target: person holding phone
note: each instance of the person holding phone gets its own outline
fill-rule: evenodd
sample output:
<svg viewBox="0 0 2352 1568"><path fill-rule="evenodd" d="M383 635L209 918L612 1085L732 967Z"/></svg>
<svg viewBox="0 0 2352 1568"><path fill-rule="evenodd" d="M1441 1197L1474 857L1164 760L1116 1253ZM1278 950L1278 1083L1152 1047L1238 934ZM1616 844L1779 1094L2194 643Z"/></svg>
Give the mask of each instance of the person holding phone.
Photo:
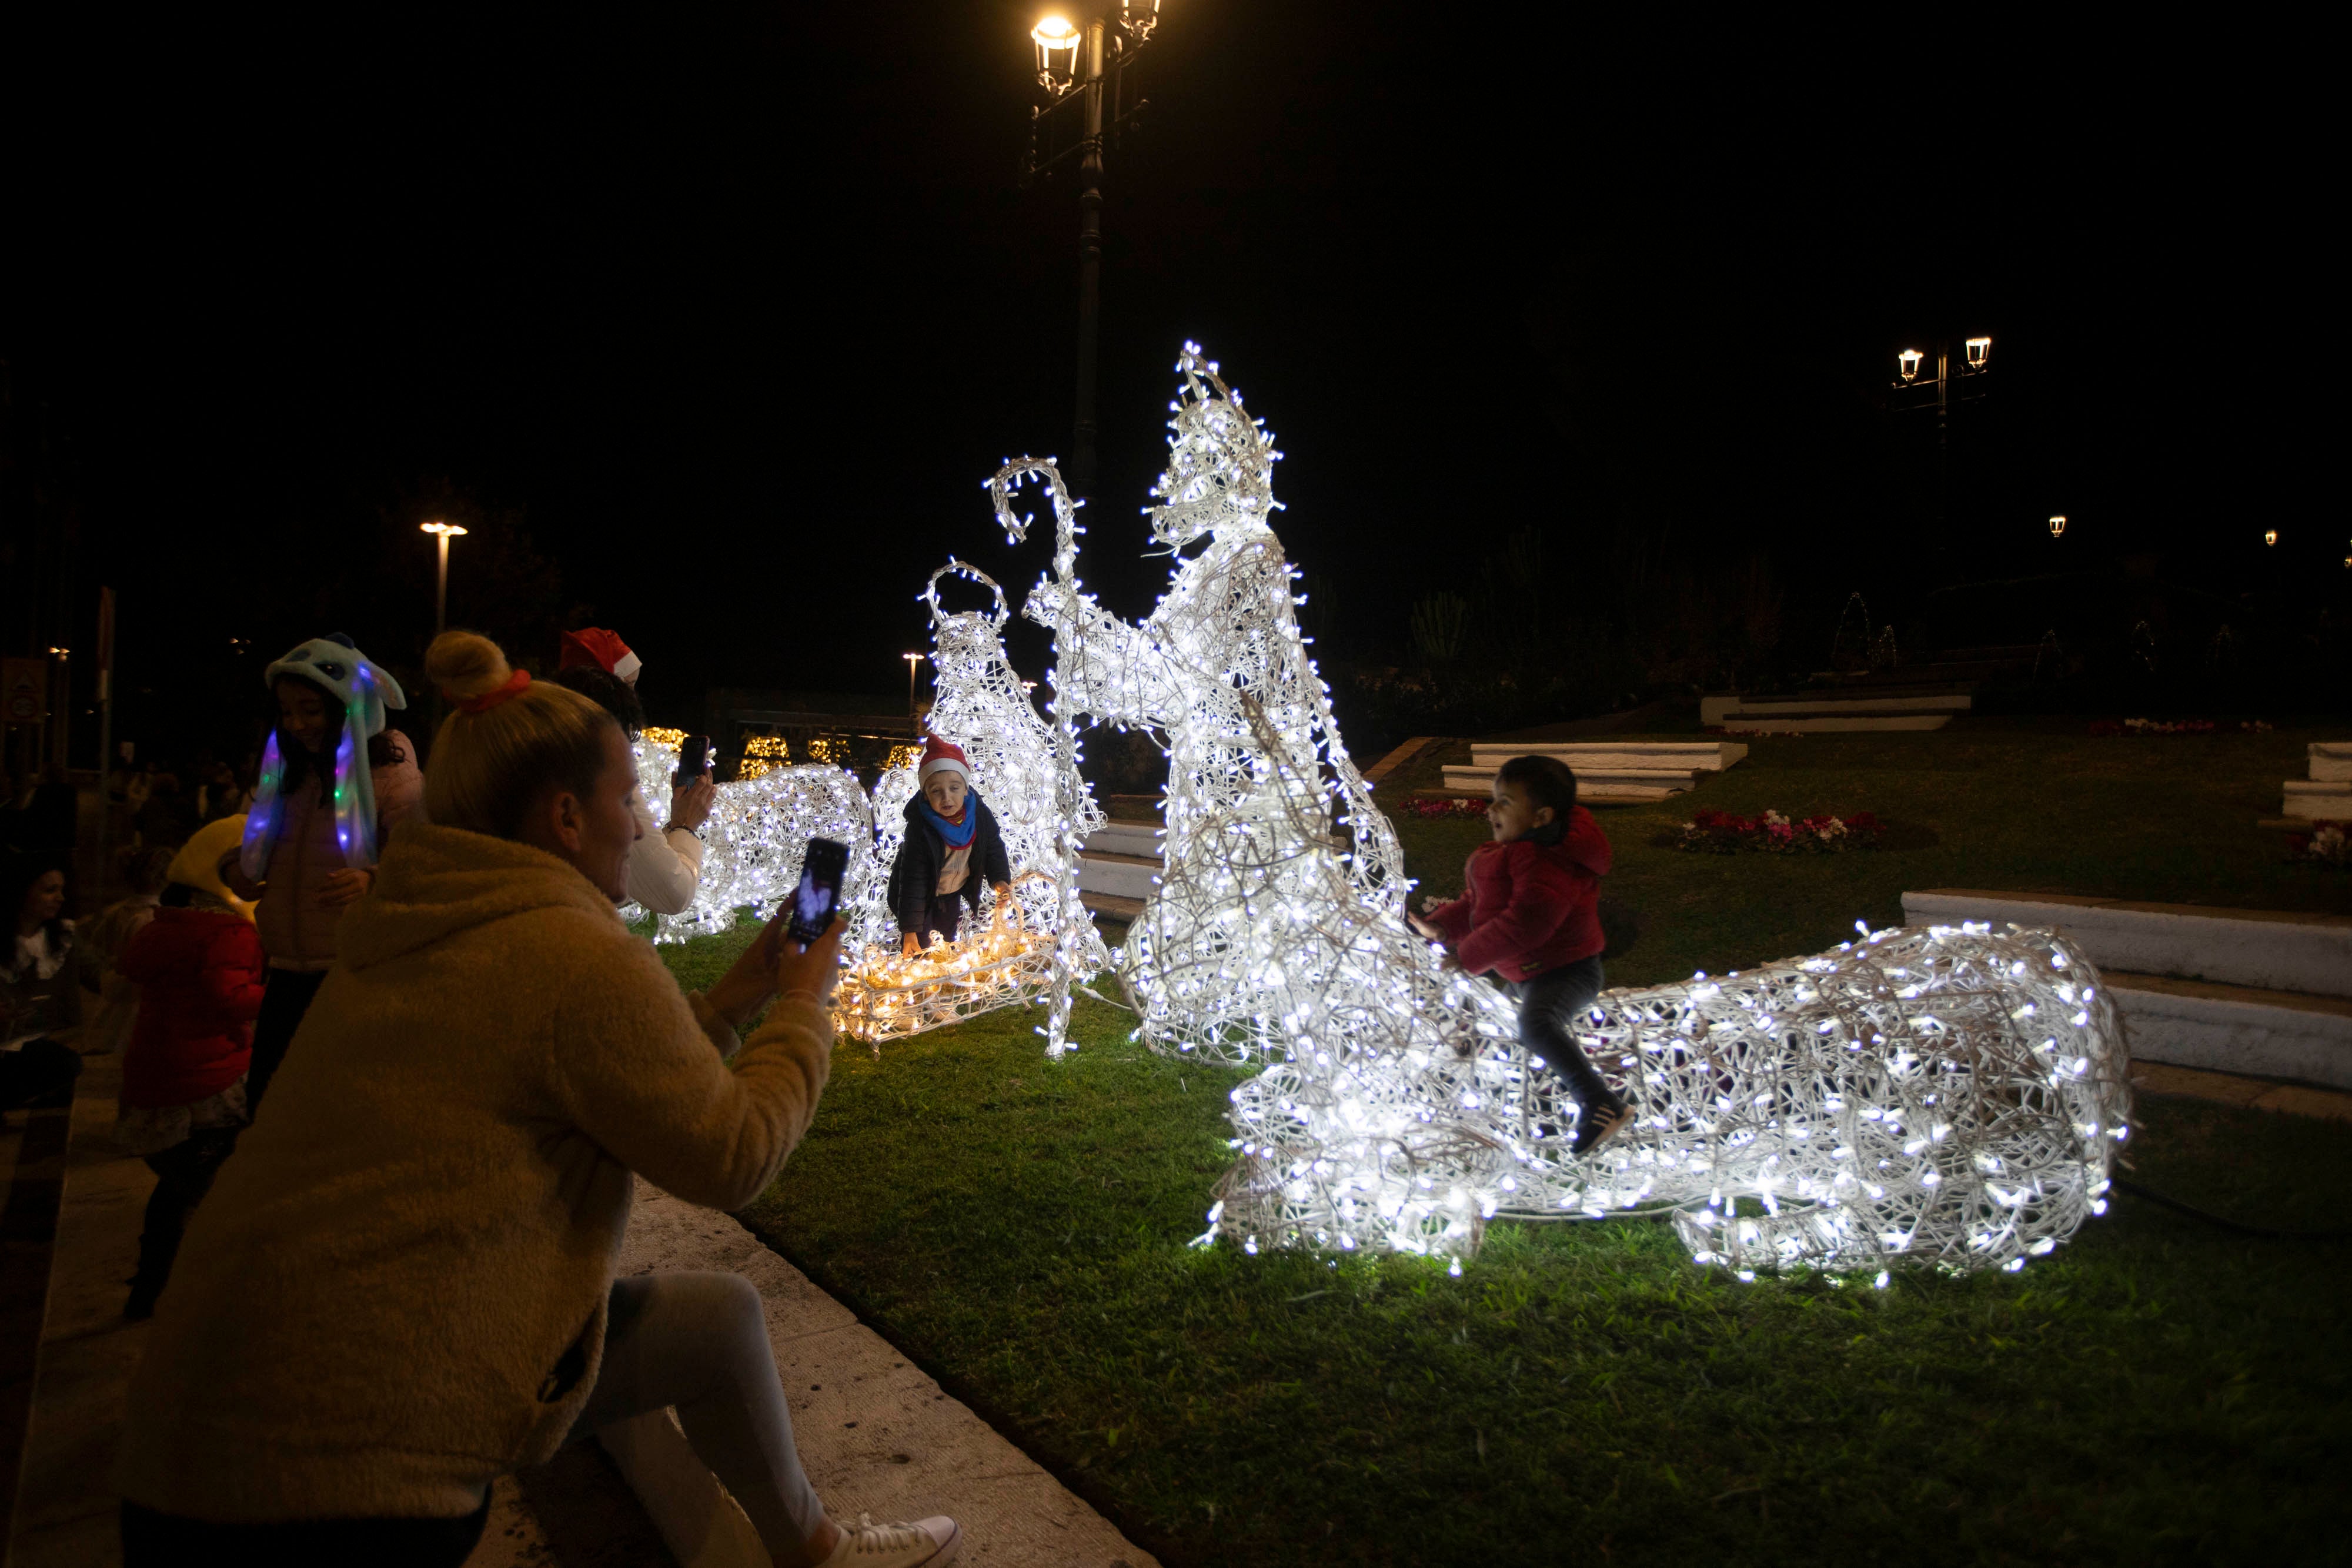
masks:
<svg viewBox="0 0 2352 1568"><path fill-rule="evenodd" d="M631 852L626 888L627 900L658 915L680 915L690 908L698 891L704 847L698 835L715 808L716 797L708 737L689 737L672 783L667 821L656 830L651 807L639 796L632 800L641 834ZM608 629L590 628L563 633L557 682L597 702L619 723L631 745L638 743L646 717L635 689L643 661Z"/></svg>
<svg viewBox="0 0 2352 1568"><path fill-rule="evenodd" d="M637 1177L688 1201L734 1210L765 1189L810 1126L830 1070L840 922L803 946L773 921L707 992L685 994L651 946L614 921L636 837L635 763L621 728L599 705L552 682L535 684L486 638L451 631L433 643L425 667L450 704L425 786L429 821L406 825L384 855L378 891L346 915L339 953L273 1091L273 1111L247 1132L187 1230L130 1392L121 1448L123 1562L461 1565L480 1538L493 1479L635 1415L674 1407L692 1448L742 1507L778 1568L943 1568L961 1545L952 1519L850 1526L831 1519L800 1465L759 1291L736 1273L677 1271L614 1278Z"/></svg>
<svg viewBox="0 0 2352 1568"><path fill-rule="evenodd" d="M971 787L970 765L960 747L934 734L927 742L919 768L919 792L905 807L907 827L887 886L888 901L902 935L902 954L912 956L934 933L954 941L965 912L977 913L983 881L996 889L1000 918L1013 908L1009 894L1011 869L999 826L988 805Z"/></svg>

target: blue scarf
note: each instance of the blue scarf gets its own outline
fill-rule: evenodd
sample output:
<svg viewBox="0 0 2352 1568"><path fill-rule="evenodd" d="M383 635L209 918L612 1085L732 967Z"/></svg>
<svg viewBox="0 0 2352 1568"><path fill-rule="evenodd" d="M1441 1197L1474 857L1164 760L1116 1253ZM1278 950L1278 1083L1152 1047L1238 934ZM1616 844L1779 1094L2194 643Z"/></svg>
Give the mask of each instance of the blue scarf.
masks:
<svg viewBox="0 0 2352 1568"><path fill-rule="evenodd" d="M961 848L971 842L976 829L979 814L979 798L976 793L967 792L961 824L951 823L929 806L927 799L917 797L917 803L923 815L950 848Z"/></svg>

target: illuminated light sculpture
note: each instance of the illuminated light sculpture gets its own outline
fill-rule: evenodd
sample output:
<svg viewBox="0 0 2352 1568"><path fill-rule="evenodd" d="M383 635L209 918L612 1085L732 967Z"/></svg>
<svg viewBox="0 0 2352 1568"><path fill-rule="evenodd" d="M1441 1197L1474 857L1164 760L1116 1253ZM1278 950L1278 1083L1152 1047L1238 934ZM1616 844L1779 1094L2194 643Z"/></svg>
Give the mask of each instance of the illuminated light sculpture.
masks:
<svg viewBox="0 0 2352 1568"><path fill-rule="evenodd" d="M755 779L781 768L792 766L789 744L785 737L774 736L754 736L745 739L738 767L738 782Z"/></svg>
<svg viewBox="0 0 2352 1568"><path fill-rule="evenodd" d="M806 841L821 836L845 843L851 851L841 899L845 907L856 908L876 874L872 812L867 798L853 775L835 767L779 767L756 778L719 784L714 810L703 828L704 857L694 903L684 914L660 916L654 940L661 944L728 931L743 906L769 915L798 884ZM641 795L659 811L669 797L677 749L642 739L635 749ZM643 919L647 912L632 904L621 910L625 920Z"/></svg>
<svg viewBox="0 0 2352 1568"><path fill-rule="evenodd" d="M1139 626L1108 616L1076 584L1075 510L1049 462L1008 464L992 484L1000 521L1018 538L1033 520L1011 511L1013 488L1033 474L1044 480L1059 524L1054 566L1025 608L1056 634L1055 715L1162 729L1171 754L1164 875L1129 936L1121 972L1150 1044L1263 1068L1233 1094L1238 1162L1221 1182L1204 1242L1223 1234L1245 1248L1390 1249L1461 1260L1496 1216L1593 1218L1630 1208L1670 1209L1695 1258L1751 1275L1758 1267L2009 1269L2051 1250L2104 1206L2110 1158L2128 1129L2127 1063L2114 1013L2091 967L2053 934L1971 927L1887 932L1740 977L1604 994L1581 1033L1591 1056L1635 1108L1637 1124L1580 1162L1566 1153L1574 1116L1554 1076L1518 1042L1515 1005L1493 984L1451 971L1403 923L1395 839L1348 761L1291 610L1290 573L1270 528L1272 443L1189 344L1154 534L1181 557L1168 594Z"/></svg>
<svg viewBox="0 0 2352 1568"><path fill-rule="evenodd" d="M937 941L911 958L899 956L898 929L883 890L904 834L904 809L918 786L912 764L887 770L873 794L877 872L851 926L856 960L844 979L835 1012L843 1031L875 1041L932 1028L1002 1006L1040 1000L1066 1028L1069 989L1109 965L1109 955L1077 897L1078 847L1106 819L1077 770L1075 737L1055 733L1039 718L1003 646L1001 632L1010 614L1001 587L976 567L953 559L932 574L923 594L933 625L934 699L929 727L961 747L971 768L972 788L995 815L1013 874L1011 909L998 909L992 889L982 891L982 923L951 943ZM993 612L946 612L938 601L940 580L954 573L989 589Z"/></svg>

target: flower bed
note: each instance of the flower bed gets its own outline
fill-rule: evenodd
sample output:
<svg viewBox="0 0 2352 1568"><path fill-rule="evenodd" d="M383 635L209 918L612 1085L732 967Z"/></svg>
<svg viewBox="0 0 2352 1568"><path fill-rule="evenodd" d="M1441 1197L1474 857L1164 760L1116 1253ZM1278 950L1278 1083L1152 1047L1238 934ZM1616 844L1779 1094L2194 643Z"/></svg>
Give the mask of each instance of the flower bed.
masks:
<svg viewBox="0 0 2352 1568"><path fill-rule="evenodd" d="M1702 810L1682 826L1675 848L1696 852L1733 853L1747 852L1779 853L1823 853L1877 848L1882 828L1874 813L1864 812L1845 818L1827 814L1795 821L1769 809L1759 817L1743 817L1715 810Z"/></svg>
<svg viewBox="0 0 2352 1568"><path fill-rule="evenodd" d="M2137 717L2119 720L2095 720L2088 732L2095 737L2140 736L2160 736L2214 733L2219 727L2214 721L2203 719L2156 720ZM2268 733L2274 727L2266 721L2250 720L2240 722L2235 728L2249 733Z"/></svg>
<svg viewBox="0 0 2352 1568"><path fill-rule="evenodd" d="M2310 833L2291 833L2288 838L2289 848L2297 861L2313 861L2340 869L2352 869L2352 823L2332 821L2315 821Z"/></svg>
<svg viewBox="0 0 2352 1568"><path fill-rule="evenodd" d="M1488 800L1468 798L1439 798L1423 797L1406 802L1406 810L1412 815L1423 818L1456 818L1483 817L1488 810Z"/></svg>

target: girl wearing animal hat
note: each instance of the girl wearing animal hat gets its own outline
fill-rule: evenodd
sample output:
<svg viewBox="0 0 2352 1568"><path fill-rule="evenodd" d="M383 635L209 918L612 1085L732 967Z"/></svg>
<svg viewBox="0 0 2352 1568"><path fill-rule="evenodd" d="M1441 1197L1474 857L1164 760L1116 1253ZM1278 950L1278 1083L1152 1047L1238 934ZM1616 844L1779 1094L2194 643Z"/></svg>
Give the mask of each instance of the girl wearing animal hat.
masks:
<svg viewBox="0 0 2352 1568"><path fill-rule="evenodd" d="M422 800L423 778L408 737L387 727L386 709L405 709L405 695L394 677L367 659L348 636L339 633L304 643L268 666L264 674L278 712L239 848L221 860L223 880L238 897L257 903L257 926L270 968L268 989L254 1033L247 1097L256 1109L337 952L336 927L344 910L371 889L383 838Z"/></svg>

